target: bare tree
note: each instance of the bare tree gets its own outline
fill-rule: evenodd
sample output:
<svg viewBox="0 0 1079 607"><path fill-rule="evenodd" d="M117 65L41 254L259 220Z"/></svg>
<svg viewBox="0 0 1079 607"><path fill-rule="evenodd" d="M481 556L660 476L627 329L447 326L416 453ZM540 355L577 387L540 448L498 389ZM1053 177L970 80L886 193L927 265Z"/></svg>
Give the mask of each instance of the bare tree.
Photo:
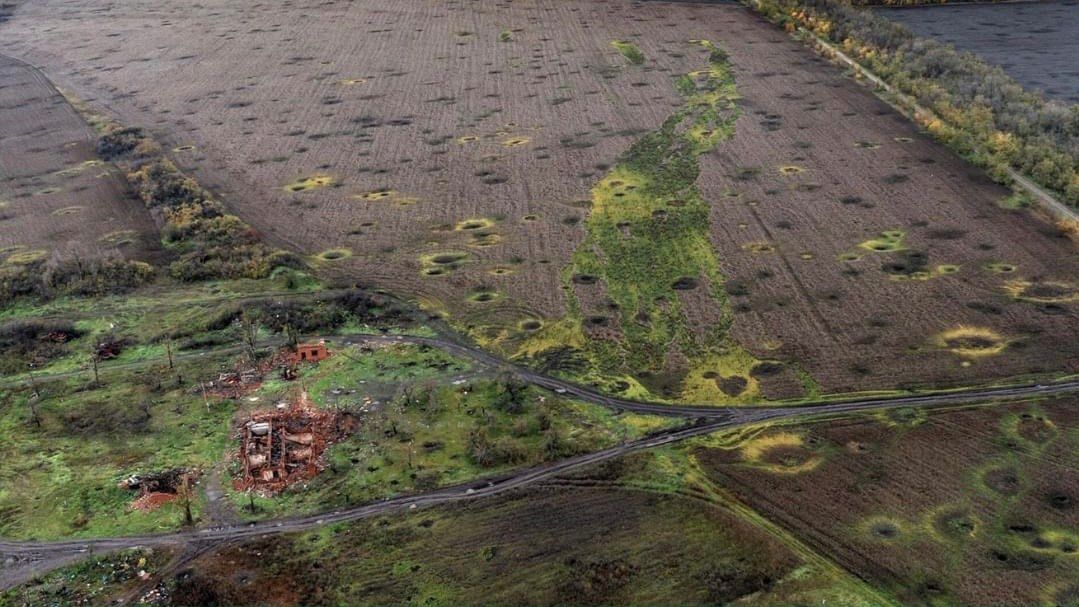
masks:
<svg viewBox="0 0 1079 607"><path fill-rule="evenodd" d="M242 312L240 318L240 323L243 340L248 350L249 357L254 361L256 354L259 325L258 315L249 311L245 308Z"/></svg>
<svg viewBox="0 0 1079 607"><path fill-rule="evenodd" d="M99 358L96 350L92 349L91 351L90 358L92 366L95 386L99 384L99 377L98 360Z"/></svg>
<svg viewBox="0 0 1079 607"><path fill-rule="evenodd" d="M172 337L171 332L166 335L165 342L169 368L170 370L174 369L174 364L172 348Z"/></svg>
<svg viewBox="0 0 1079 607"><path fill-rule="evenodd" d="M178 492L184 508L185 518L185 526L192 526L194 522L191 508L192 488L190 482L190 473L184 472L181 478L181 483Z"/></svg>

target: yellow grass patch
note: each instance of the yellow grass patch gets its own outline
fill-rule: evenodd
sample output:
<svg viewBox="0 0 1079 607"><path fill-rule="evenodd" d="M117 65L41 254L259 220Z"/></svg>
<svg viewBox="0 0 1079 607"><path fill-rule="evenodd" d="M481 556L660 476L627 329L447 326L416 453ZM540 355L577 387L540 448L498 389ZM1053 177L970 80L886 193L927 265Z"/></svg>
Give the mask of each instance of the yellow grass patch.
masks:
<svg viewBox="0 0 1079 607"><path fill-rule="evenodd" d="M801 435L791 432L777 432L757 436L742 444L740 451L744 460L754 466L778 473L793 474L813 470L820 464L823 459L820 455L810 452L802 452L800 456L783 457L775 458L779 461L769 461L769 457L776 456L775 452L781 450L789 450L795 453L804 448L804 440Z"/></svg>
<svg viewBox="0 0 1079 607"><path fill-rule="evenodd" d="M469 218L471 219L460 220L455 226L455 231L468 231L484 229L492 227L495 223L491 220L486 218Z"/></svg>
<svg viewBox="0 0 1079 607"><path fill-rule="evenodd" d="M22 250L11 253L5 261L7 264L20 265L26 265L42 261L49 255L48 251L39 249L32 250Z"/></svg>
<svg viewBox="0 0 1079 607"><path fill-rule="evenodd" d="M775 245L771 243L760 241L756 242L751 242L742 245L741 249L754 253L769 253L775 251Z"/></svg>
<svg viewBox="0 0 1079 607"><path fill-rule="evenodd" d="M115 246L120 246L134 243L137 240L138 234L135 230L119 230L117 231L111 232L103 236L99 239L101 242Z"/></svg>
<svg viewBox="0 0 1079 607"><path fill-rule="evenodd" d="M316 174L311 176L299 179L283 187L285 190L291 192L300 192L312 189L327 187L333 184L335 180L332 176L325 174Z"/></svg>
<svg viewBox="0 0 1079 607"><path fill-rule="evenodd" d="M1067 303L1079 301L1079 288L1074 284L1061 281L1050 281L1034 282L1023 280L1014 280L1004 283L1004 290L1013 297L1020 300L1039 303Z"/></svg>
<svg viewBox="0 0 1079 607"><path fill-rule="evenodd" d="M525 145L531 142L531 139L527 137L522 137L513 137L506 139L501 142L501 145L505 147L516 147Z"/></svg>
<svg viewBox="0 0 1079 607"><path fill-rule="evenodd" d="M995 355L1003 351L1008 346L1008 340L991 328L961 325L944 331L937 335L936 342L938 346L960 356L968 358L974 358Z"/></svg>

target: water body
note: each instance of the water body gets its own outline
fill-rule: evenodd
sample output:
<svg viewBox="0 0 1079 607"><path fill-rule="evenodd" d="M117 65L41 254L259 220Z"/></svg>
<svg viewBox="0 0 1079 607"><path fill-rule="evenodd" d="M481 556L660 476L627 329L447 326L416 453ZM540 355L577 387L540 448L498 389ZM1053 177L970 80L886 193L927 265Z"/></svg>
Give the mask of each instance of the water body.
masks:
<svg viewBox="0 0 1079 607"><path fill-rule="evenodd" d="M990 62L1001 66L1011 76L1028 89L1042 91L1048 98L1079 104L1079 0L1058 1L1003 4L952 5L909 8L879 9L881 15L902 23L920 36L933 38L953 44L958 49L974 52Z"/></svg>

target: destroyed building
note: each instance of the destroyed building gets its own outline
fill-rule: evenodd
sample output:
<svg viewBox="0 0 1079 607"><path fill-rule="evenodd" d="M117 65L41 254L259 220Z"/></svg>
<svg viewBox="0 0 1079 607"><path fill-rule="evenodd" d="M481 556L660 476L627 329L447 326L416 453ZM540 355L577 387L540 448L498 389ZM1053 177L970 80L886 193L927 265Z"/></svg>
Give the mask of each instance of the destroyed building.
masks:
<svg viewBox="0 0 1079 607"><path fill-rule="evenodd" d="M314 474L314 435L309 424L305 424L303 420L291 419L271 419L261 421L249 421L244 429L243 457L245 476L259 484L284 483L293 475L298 473L308 475Z"/></svg>
<svg viewBox="0 0 1079 607"><path fill-rule="evenodd" d="M325 359L329 356L325 341L321 340L316 343L307 343L299 344L296 349L296 360L299 362L318 362Z"/></svg>

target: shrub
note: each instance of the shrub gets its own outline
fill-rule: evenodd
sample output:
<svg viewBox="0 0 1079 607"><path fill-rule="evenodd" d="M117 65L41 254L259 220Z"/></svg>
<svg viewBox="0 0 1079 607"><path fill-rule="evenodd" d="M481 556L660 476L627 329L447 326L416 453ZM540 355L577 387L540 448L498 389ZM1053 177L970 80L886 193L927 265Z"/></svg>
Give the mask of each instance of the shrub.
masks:
<svg viewBox="0 0 1079 607"><path fill-rule="evenodd" d="M64 321L29 320L12 322L0 326L0 373L7 374L21 373L27 370L29 364L41 365L66 353L66 342L81 336L82 332L76 329L72 323Z"/></svg>
<svg viewBox="0 0 1079 607"><path fill-rule="evenodd" d="M136 149L146 138L141 128L135 127L116 127L108 129L97 141L97 154L105 160L112 161L132 154Z"/></svg>

